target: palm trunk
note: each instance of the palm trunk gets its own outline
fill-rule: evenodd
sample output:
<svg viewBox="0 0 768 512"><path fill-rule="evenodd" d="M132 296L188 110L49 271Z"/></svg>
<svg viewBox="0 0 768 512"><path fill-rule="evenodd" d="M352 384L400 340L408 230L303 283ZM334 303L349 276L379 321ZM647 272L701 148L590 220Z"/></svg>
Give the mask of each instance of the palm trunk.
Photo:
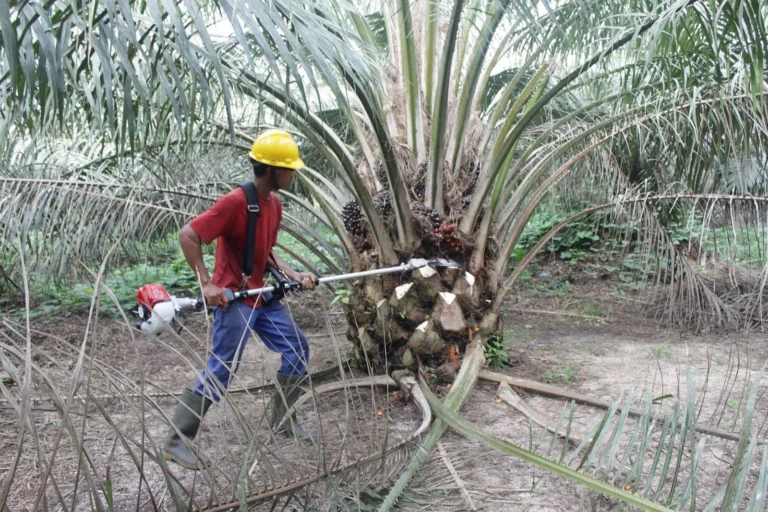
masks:
<svg viewBox="0 0 768 512"><path fill-rule="evenodd" d="M368 278L357 286L347 305L348 339L354 343L354 356L361 368L374 368L378 371L389 371L400 368L416 369L419 361L435 369L435 374L444 380L451 381L460 365L460 358L466 346L480 330L486 333L497 331L498 317L490 307L494 299L486 292L489 288L481 277L476 277L462 269L422 267L407 275L390 275Z"/></svg>

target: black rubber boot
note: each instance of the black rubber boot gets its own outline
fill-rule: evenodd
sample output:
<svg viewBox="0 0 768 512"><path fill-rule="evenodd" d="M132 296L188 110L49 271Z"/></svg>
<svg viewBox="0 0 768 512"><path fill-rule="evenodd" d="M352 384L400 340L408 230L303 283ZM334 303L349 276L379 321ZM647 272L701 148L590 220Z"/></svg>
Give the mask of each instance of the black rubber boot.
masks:
<svg viewBox="0 0 768 512"><path fill-rule="evenodd" d="M272 407L271 426L274 431L290 436L294 436L303 441L314 442L313 434L298 423L295 412L289 417L279 426L281 421L290 407L298 400L302 393L302 389L299 383L305 379L306 375L292 376L288 376L277 373L277 381L279 388L272 397Z"/></svg>
<svg viewBox="0 0 768 512"><path fill-rule="evenodd" d="M194 439L198 431L201 420L212 404L211 400L198 395L188 389L184 389L171 423L177 428L181 435L175 429L171 430L170 435L163 449L165 459L176 463L185 468L195 470L210 467L210 460L202 453L188 445Z"/></svg>

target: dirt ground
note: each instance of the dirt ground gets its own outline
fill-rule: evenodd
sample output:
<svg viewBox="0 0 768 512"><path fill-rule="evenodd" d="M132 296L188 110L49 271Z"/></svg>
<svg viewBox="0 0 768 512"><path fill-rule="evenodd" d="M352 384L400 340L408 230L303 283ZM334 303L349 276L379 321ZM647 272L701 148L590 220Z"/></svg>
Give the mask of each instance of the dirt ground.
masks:
<svg viewBox="0 0 768 512"><path fill-rule="evenodd" d="M35 323L31 341L35 347L32 421L36 432L28 429L19 449L19 414L7 401L19 402L19 386L2 387L5 399L0 405L0 474L5 482L18 449L22 451L6 505L11 510L30 510L46 501L51 510L89 510L97 508L88 491L91 485L101 497L111 494L115 510L177 509L170 491L177 486L188 503L204 509L310 476L321 468L353 462L406 438L422 421L417 406L399 399L395 389L365 387L319 396L301 408L299 419L324 437L321 448L304 445L270 434L261 421L268 392L234 392L206 416L199 439L215 465L213 471L197 473L169 466L178 483L166 478L155 456L168 431L167 422L177 400L171 395L192 384L207 351L209 326L202 315L191 319L181 336L152 339L119 320L101 319L89 326L81 316ZM759 333L693 334L663 326L637 311L635 301L618 298L609 287L583 284L555 294L522 292L505 307L504 328L512 366L493 370L511 376L548 383L613 403L623 401L632 392L632 406L643 409L647 388L653 398L666 396L653 410L669 415L675 400L686 401L687 360L695 377L697 424L738 433L750 383L768 356L765 336ZM614 502L589 495L577 486L449 430L398 504L401 510L487 510L492 511L614 509ZM384 466L377 462L298 489L292 496L256 506L256 510L370 510L416 448L411 446L387 458ZM481 381L462 410L463 417L493 434L543 455L562 452L563 440L553 438L519 412L496 398L496 384ZM312 353L310 372L339 365L349 350L342 313L319 300L309 306L290 301L292 315L308 335ZM699 435L705 442L696 474L696 509L703 510L730 475L737 442ZM251 339L231 390L243 390L271 383L280 358L264 348L258 339ZM566 401L519 392L520 396L535 410L556 422ZM604 410L579 404L574 411L573 431L586 433L600 423ZM767 436L768 401L764 380L759 390L752 433L761 439ZM23 326L10 324L3 329L4 357L15 361L9 346L23 347ZM51 401L50 388L65 398L74 390L67 423ZM628 418L617 458L627 449L637 420ZM692 461L687 449L681 459L681 482L688 482ZM757 448L747 490L756 485L761 448ZM75 373L81 348L86 358L81 373ZM345 379L362 376L344 366ZM446 393L446 383L434 383L435 392ZM40 480L47 479L45 496L39 497ZM86 446L78 465L78 442ZM639 457L634 451L627 459L630 465ZM640 463L645 472L652 463L650 459ZM144 401L130 396L143 390Z"/></svg>

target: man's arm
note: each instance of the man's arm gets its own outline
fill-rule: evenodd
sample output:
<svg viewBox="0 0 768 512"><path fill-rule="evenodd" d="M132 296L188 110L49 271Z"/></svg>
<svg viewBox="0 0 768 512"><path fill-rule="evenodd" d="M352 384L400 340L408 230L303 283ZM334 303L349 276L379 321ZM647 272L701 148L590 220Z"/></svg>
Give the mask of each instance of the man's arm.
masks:
<svg viewBox="0 0 768 512"><path fill-rule="evenodd" d="M268 264L273 264L277 269L282 271L290 280L302 282L302 289L312 290L316 288L315 281L316 277L314 274L306 272L297 272L284 262L275 251L271 251L270 256L268 260Z"/></svg>
<svg viewBox="0 0 768 512"><path fill-rule="evenodd" d="M226 307L229 302L223 290L212 283L211 277L204 263L202 249L202 239L189 224L186 224L179 233L179 240L183 253L188 264L195 274L199 277L202 287L202 292L207 304L211 306L218 306Z"/></svg>
<svg viewBox="0 0 768 512"><path fill-rule="evenodd" d="M195 274L199 276L202 286L204 286L211 282L210 275L204 263L202 249L202 240L192 228L189 224L186 224L179 233L179 240L183 253L188 264Z"/></svg>

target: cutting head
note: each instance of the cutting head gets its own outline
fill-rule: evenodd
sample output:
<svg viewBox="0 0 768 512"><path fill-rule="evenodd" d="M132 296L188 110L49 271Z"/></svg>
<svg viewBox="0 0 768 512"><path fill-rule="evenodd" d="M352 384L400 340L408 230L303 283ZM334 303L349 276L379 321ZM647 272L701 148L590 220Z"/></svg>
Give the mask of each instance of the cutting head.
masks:
<svg viewBox="0 0 768 512"><path fill-rule="evenodd" d="M411 270L420 268L428 265L434 267L438 267L459 268L459 264L453 260L442 258L427 259L419 258L415 258L408 261L408 265Z"/></svg>

